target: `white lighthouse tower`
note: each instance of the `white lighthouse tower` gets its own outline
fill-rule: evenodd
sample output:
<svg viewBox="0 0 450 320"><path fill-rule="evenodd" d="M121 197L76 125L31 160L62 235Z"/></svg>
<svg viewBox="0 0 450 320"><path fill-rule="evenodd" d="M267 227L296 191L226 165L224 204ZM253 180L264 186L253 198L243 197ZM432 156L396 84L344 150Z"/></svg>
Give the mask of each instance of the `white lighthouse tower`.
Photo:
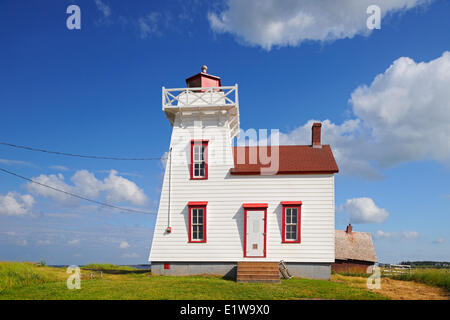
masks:
<svg viewBox="0 0 450 320"><path fill-rule="evenodd" d="M214 224L215 217L207 216L207 212L214 206L209 199L215 195L214 189L220 188L233 165L232 139L239 135L239 119L238 86L221 86L221 78L206 73L207 67L202 65L201 72L186 79L187 88L162 89L162 109L173 127L157 218L149 259L154 272L159 268L170 274L178 274L183 273L178 262L191 262L189 265L192 270L192 262L208 261L218 261L220 254L214 244L225 239L215 239L212 235L208 237L207 229L217 228ZM198 269L201 274L202 268Z"/></svg>

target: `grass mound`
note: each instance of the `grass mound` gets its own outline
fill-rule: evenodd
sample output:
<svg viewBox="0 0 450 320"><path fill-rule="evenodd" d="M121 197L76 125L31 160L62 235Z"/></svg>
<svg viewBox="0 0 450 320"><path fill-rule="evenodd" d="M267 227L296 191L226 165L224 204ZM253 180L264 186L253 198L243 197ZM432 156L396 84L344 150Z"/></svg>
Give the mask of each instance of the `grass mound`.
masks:
<svg viewBox="0 0 450 320"><path fill-rule="evenodd" d="M65 279L67 276L63 270L42 266L38 266L31 263L21 262L0 262L0 292L12 288L57 281Z"/></svg>

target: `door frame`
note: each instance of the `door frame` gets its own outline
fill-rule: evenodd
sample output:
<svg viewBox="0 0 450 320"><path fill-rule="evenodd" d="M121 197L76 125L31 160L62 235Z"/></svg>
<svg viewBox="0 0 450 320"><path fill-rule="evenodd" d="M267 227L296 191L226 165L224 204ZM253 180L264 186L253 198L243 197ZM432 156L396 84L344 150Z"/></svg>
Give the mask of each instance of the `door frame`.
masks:
<svg viewBox="0 0 450 320"><path fill-rule="evenodd" d="M266 258L267 238L267 210L268 204L264 203L258 203L254 204L243 204L244 212L244 258ZM247 256L247 212L249 211L264 211L264 239L263 256Z"/></svg>

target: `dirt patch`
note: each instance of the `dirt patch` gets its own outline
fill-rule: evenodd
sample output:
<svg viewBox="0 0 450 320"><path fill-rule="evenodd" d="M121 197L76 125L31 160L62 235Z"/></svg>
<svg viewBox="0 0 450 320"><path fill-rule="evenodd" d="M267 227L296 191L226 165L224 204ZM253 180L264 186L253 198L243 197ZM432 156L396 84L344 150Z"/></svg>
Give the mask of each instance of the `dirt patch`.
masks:
<svg viewBox="0 0 450 320"><path fill-rule="evenodd" d="M440 288L427 285L411 281L407 281L395 280L388 278L383 278L381 282L381 289L377 291L384 295L396 300L450 300L450 294L445 290Z"/></svg>
<svg viewBox="0 0 450 320"><path fill-rule="evenodd" d="M373 289L373 291L380 294L395 300L450 300L450 293L443 289L411 281L394 280L389 278L381 278L381 289ZM366 278L337 275L332 275L332 281L339 282L344 281L352 286L366 287Z"/></svg>

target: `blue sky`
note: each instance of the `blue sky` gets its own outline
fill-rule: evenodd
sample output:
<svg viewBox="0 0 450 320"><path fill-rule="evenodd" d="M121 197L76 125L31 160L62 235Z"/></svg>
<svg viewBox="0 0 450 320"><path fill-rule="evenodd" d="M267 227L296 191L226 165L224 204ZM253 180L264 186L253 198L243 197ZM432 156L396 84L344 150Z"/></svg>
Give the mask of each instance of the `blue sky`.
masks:
<svg viewBox="0 0 450 320"><path fill-rule="evenodd" d="M209 73L221 76L223 85L239 84L241 128L280 129L282 143L309 143L311 120L324 121L323 140L334 148L341 171L336 177L336 227L341 230L351 220L356 231L372 232L380 262L396 262L407 259L450 260L449 230L450 220L450 138L450 53L450 3L443 0L378 0L382 13L381 30L368 30L366 8L377 1L355 1L352 5L329 1L294 1L287 5L268 0L259 6L253 1L167 1L163 2L133 1L133 5L117 0L41 1L37 2L4 0L0 2L0 141L72 153L130 157L160 157L167 151L172 129L161 110L161 87L184 87L184 78L199 72L201 64L207 64ZM51 264L81 264L92 262L131 264L147 262L155 216L120 212L77 201L28 185L25 181L0 173L0 260L45 260ZM120 161L79 159L26 151L0 146L0 167L101 201L152 212L157 210L163 168L160 161ZM68 30L66 9L72 3L81 8L81 30Z"/></svg>

